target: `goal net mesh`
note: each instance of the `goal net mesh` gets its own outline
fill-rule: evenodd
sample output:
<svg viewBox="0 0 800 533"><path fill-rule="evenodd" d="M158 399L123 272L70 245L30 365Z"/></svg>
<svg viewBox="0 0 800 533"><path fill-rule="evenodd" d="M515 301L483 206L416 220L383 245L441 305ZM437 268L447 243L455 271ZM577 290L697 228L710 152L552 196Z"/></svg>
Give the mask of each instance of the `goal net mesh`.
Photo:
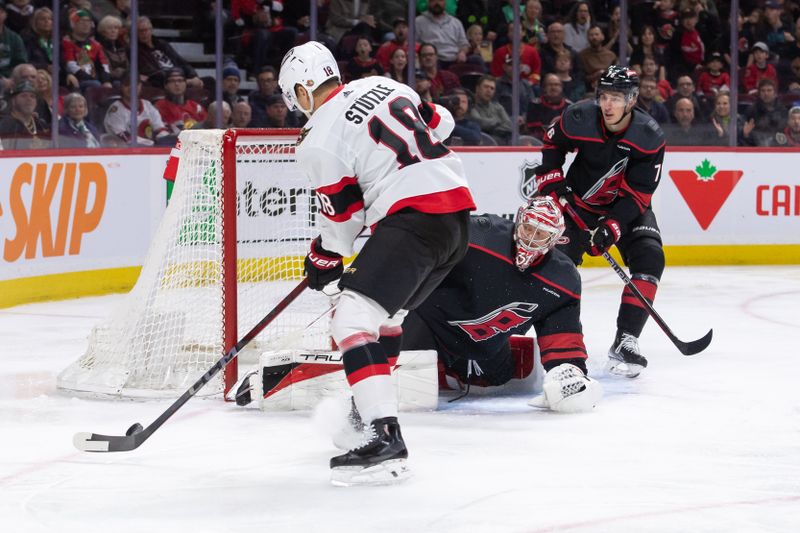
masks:
<svg viewBox="0 0 800 533"><path fill-rule="evenodd" d="M86 353L58 376L58 387L71 391L121 397L177 397L225 354L224 328L234 316L237 324L236 342L270 311L301 280L304 256L315 233L316 206L311 188L294 163L295 136L239 135L235 147L236 206L224 205L223 183L235 174L224 167L223 130L196 130L181 133L181 157L172 197L151 244L137 283L118 308L92 331ZM327 315L310 328L305 327L330 307L327 296L307 290L258 336L239 357L239 362L255 361L262 350L287 348L316 349L330 348ZM223 273L224 239L236 239L236 282L226 284ZM224 209L236 208L236 234L224 231ZM221 372L200 394L222 393L224 385ZM231 308L231 291L235 291L236 308Z"/></svg>

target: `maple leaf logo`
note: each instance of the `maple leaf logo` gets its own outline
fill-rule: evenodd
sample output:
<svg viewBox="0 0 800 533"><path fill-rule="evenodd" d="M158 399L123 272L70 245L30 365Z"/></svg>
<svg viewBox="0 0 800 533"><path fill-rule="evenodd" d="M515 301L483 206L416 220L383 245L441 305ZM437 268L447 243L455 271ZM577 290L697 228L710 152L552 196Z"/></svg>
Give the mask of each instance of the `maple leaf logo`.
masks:
<svg viewBox="0 0 800 533"><path fill-rule="evenodd" d="M743 173L739 170L718 170L705 158L694 170L670 170L669 174L701 228L707 230L740 179Z"/></svg>
<svg viewBox="0 0 800 533"><path fill-rule="evenodd" d="M705 182L712 181L717 170L707 159L704 159L700 166L695 167L695 170L698 176L698 179Z"/></svg>

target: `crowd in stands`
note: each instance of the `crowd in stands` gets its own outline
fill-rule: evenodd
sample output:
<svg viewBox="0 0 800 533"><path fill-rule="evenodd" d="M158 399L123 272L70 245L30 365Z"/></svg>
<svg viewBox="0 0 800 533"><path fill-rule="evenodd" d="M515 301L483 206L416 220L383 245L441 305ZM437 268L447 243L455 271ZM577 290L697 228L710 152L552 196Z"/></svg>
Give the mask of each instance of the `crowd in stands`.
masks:
<svg viewBox="0 0 800 533"><path fill-rule="evenodd" d="M319 8L316 38L334 52L345 82L368 76L387 76L414 87L423 99L446 105L457 121L450 145L506 145L512 141L513 85L518 84L517 126L522 144L539 145L547 127L570 103L594 96L596 80L608 66L619 62L622 17L618 0L417 0L414 46L409 44L407 0L315 0ZM138 145L172 145L182 129L215 127L216 122L215 77L198 75L198 66L185 59L167 39L157 36L145 2L139 1L142 16L131 21L130 0L62 0L60 12L60 57L54 58L52 0L0 0L0 139L4 150L51 147L52 116L58 114L59 147L127 146L135 139ZM627 39L621 54L642 80L637 104L663 126L669 145L728 145L732 130L739 146L800 146L800 0L739 0L740 12L731 18L729 0L629 0ZM277 87L280 60L288 49L311 38L308 0L225 0L222 114L222 127L299 127L305 117L287 109ZM186 5L193 25L181 39L203 43L207 52L214 53L214 1L197 0ZM138 132L130 131L130 39L138 41ZM520 12L519 80L513 80L513 9ZM730 51L731 20L736 20L739 35L736 65ZM407 69L409 53L415 54L416 76L409 80ZM58 79L52 79L54 59L60 65ZM59 97L54 103L52 85L57 84ZM734 68L738 85L730 85ZM732 106L732 90L739 105Z"/></svg>

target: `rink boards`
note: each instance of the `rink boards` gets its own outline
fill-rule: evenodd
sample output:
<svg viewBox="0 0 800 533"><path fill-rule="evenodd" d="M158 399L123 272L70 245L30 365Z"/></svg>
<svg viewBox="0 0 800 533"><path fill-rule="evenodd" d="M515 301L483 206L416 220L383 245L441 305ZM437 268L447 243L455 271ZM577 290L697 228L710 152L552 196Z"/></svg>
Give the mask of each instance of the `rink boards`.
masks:
<svg viewBox="0 0 800 533"><path fill-rule="evenodd" d="M6 152L0 162L0 308L22 303L128 290L134 283L166 204L166 189L162 174L168 151L160 149L128 150ZM665 245L668 264L800 264L800 154L779 149L668 150L653 203ZM533 168L542 160L540 151L529 148L461 148L460 153L479 211L511 216L531 192ZM586 264L601 265L605 262L591 258Z"/></svg>

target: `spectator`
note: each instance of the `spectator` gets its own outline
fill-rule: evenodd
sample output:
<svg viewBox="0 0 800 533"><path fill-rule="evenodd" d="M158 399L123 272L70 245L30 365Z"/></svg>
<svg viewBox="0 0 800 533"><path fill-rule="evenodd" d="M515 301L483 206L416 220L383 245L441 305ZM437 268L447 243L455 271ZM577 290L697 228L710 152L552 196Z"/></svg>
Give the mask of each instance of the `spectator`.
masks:
<svg viewBox="0 0 800 533"><path fill-rule="evenodd" d="M584 98L586 92L585 81L574 78L571 73L573 71L572 64L572 54L565 50L558 53L556 57L554 74L561 80L564 94L566 98L572 102L576 102Z"/></svg>
<svg viewBox="0 0 800 533"><path fill-rule="evenodd" d="M83 93L87 88L100 86L111 87L109 65L101 45L91 37L93 29L93 23L90 13L83 9L75 10L70 16L71 33L62 40L63 58L67 74L66 79L66 85L73 89L79 89Z"/></svg>
<svg viewBox="0 0 800 533"><path fill-rule="evenodd" d="M35 86L29 80L24 80L14 86L8 94L10 112L0 120L0 139L5 150L34 149L49 148L51 144L49 126L36 116L35 111L37 102Z"/></svg>
<svg viewBox="0 0 800 533"><path fill-rule="evenodd" d="M676 122L662 126L665 136L666 143L670 146L700 146L719 143L709 143L709 141L717 141L719 137L709 123L695 123L695 115L693 102L687 98L682 97L677 99L675 106L675 112Z"/></svg>
<svg viewBox="0 0 800 533"><path fill-rule="evenodd" d="M640 88L637 101L637 105L651 116L660 126L669 123L669 113L665 105L658 101L658 91L656 79L652 76L642 76L640 83Z"/></svg>
<svg viewBox="0 0 800 533"><path fill-rule="evenodd" d="M408 53L408 24L405 18L397 18L394 22L393 26L394 32L394 38L381 44L376 53L375 58L383 68L386 73L390 68L390 60L395 50L401 48ZM419 44L415 44L415 51L419 52Z"/></svg>
<svg viewBox="0 0 800 533"><path fill-rule="evenodd" d="M198 102L186 98L187 86L183 70L178 68L174 68L167 72L164 89L166 98L159 99L155 104L164 124L168 129L170 133L177 135L184 129L191 129L196 123L203 122L208 114Z"/></svg>
<svg viewBox="0 0 800 533"><path fill-rule="evenodd" d="M153 28L152 23L148 17L143 16L138 18L137 31L139 47L139 53L138 66L140 77L155 87L162 87L164 83L164 77L167 71L174 68L183 69L188 87L196 88L203 88L203 83L190 64L179 55L168 42L154 37L152 33Z"/></svg>
<svg viewBox="0 0 800 533"><path fill-rule="evenodd" d="M29 28L31 19L34 12L34 7L30 0L11 0L11 2L6 2L7 17L6 26L20 35L23 30Z"/></svg>
<svg viewBox="0 0 800 533"><path fill-rule="evenodd" d="M541 0L526 0L525 7L521 19L521 41L537 48L547 42L547 38L544 25L541 20L542 8Z"/></svg>
<svg viewBox="0 0 800 533"><path fill-rule="evenodd" d="M423 102L433 102L434 98L432 92L433 85L427 73L423 70L417 70L415 73L415 89Z"/></svg>
<svg viewBox="0 0 800 533"><path fill-rule="evenodd" d="M462 63L466 61L468 52L470 47L466 37L464 27L458 19L444 11L445 0L429 0L428 11L416 17L416 37L418 41L431 44L435 47L443 69L455 62Z"/></svg>
<svg viewBox="0 0 800 533"><path fill-rule="evenodd" d="M603 30L598 26L592 26L588 32L589 46L581 51L578 56L582 64L583 69L586 74L585 80L589 84L593 84L606 70L611 65L616 63L617 57L615 53L603 47L604 37Z"/></svg>
<svg viewBox="0 0 800 533"><path fill-rule="evenodd" d="M741 118L737 113L733 118L730 103L730 93L726 91L721 91L716 94L714 98L714 110L710 118L711 123L715 129L721 145L728 145L730 128L736 128L736 133L737 145L741 145L742 129L743 126Z"/></svg>
<svg viewBox="0 0 800 533"><path fill-rule="evenodd" d="M788 112L787 121L787 125L783 132L776 134L776 144L779 146L787 146L796 147L800 146L800 106L793 106Z"/></svg>
<svg viewBox="0 0 800 533"><path fill-rule="evenodd" d="M406 51L402 48L396 48L392 54L390 60L390 65L388 70L384 75L402 83L408 84L407 73L407 56Z"/></svg>
<svg viewBox="0 0 800 533"><path fill-rule="evenodd" d="M453 73L439 68L437 60L438 55L436 47L433 44L425 43L420 46L420 50L419 54L420 58L420 69L425 72L431 84L430 91L433 98L438 100L443 94L448 94L453 89L460 86L460 82L457 76Z"/></svg>
<svg viewBox="0 0 800 533"><path fill-rule="evenodd" d="M499 102L510 116L512 115L512 107L513 83L512 79L513 69L513 64L511 56L507 54L503 66L502 75L496 81L496 85L495 100ZM524 124L524 117L526 116L529 105L534 98L534 91L533 86L524 78L520 80L518 97L519 105L519 111L518 120L520 125Z"/></svg>
<svg viewBox="0 0 800 533"><path fill-rule="evenodd" d="M633 70L642 73L642 65L645 58L653 58L661 67L660 79L664 79L663 66L665 56L663 50L657 47L655 41L655 29L651 26L644 26L639 35L638 43L633 49L629 62Z"/></svg>
<svg viewBox="0 0 800 533"><path fill-rule="evenodd" d="M777 100L777 88L775 82L769 78L762 78L758 84L758 97L756 101L748 110L745 115L745 121L743 125L743 136L744 144L750 146L774 146L776 133L784 131L787 114L786 108Z"/></svg>
<svg viewBox="0 0 800 533"><path fill-rule="evenodd" d="M763 42L758 41L753 46L752 53L753 59L752 63L747 66L745 70L743 83L746 92L751 95L757 93L759 89L761 79L770 79L777 87L778 81L777 71L774 66L768 62L770 52L768 46Z"/></svg>
<svg viewBox="0 0 800 533"><path fill-rule="evenodd" d="M645 57L642 63L642 76L653 76L657 81L658 90L662 101L669 100L675 92L672 87L665 77L665 70L663 66L658 64L653 57Z"/></svg>
<svg viewBox="0 0 800 533"><path fill-rule="evenodd" d="M100 135L96 127L86 120L88 113L88 107L87 102L84 96L77 92L68 94L64 98L64 103L65 113L59 121L59 146L66 148L96 148L101 146L100 139Z"/></svg>
<svg viewBox="0 0 800 533"><path fill-rule="evenodd" d="M9 78L14 67L20 64L28 62L26 49L20 36L15 32L7 27L5 23L7 16L7 9L4 1L0 0L0 89L7 89L10 87L9 82Z"/></svg>
<svg viewBox="0 0 800 533"><path fill-rule="evenodd" d="M520 47L519 73L521 79L527 80L533 87L538 87L541 75L541 60L538 51L534 46L521 42ZM498 77L503 75L505 61L511 56L513 48L511 42L496 49L494 55L491 66L490 72L493 76ZM509 26L509 31L513 31L513 26Z"/></svg>
<svg viewBox="0 0 800 533"><path fill-rule="evenodd" d="M723 71L724 65L724 61L721 53L717 52L713 52L710 56L706 64L706 68L701 73L698 79L699 90L709 99L713 99L714 95L723 90L730 91L730 78L727 72Z"/></svg>
<svg viewBox="0 0 800 533"><path fill-rule="evenodd" d="M565 34L564 43L577 52L581 51L588 47L590 43L588 34L593 22L593 19L588 1L584 0L580 0L574 4L568 16L568 21L564 26Z"/></svg>
<svg viewBox="0 0 800 533"><path fill-rule="evenodd" d="M492 42L484 38L483 28L477 24L473 24L467 28L466 34L470 49L467 53L467 61L481 65L486 73L486 65L491 63L493 56L493 46Z"/></svg>
<svg viewBox="0 0 800 533"><path fill-rule="evenodd" d="M228 102L232 109L234 104L240 100L241 98L238 93L241 82L241 73L236 65L228 65L223 70L222 74L223 78L222 83L222 87L223 99Z"/></svg>
<svg viewBox="0 0 800 533"><path fill-rule="evenodd" d="M345 34L369 35L373 39L380 40L380 31L377 27L377 21L372 13L370 0L330 0L326 29L327 34L339 44Z"/></svg>
<svg viewBox="0 0 800 533"><path fill-rule="evenodd" d="M283 128L288 127L288 109L282 96L278 95L273 95L267 99L266 105L267 125L268 128Z"/></svg>
<svg viewBox="0 0 800 533"><path fill-rule="evenodd" d="M468 116L478 123L482 132L489 134L500 144L508 144L512 128L510 119L504 108L498 102L494 101L494 97L496 89L496 81L493 76L485 75L477 82L475 93L475 103Z"/></svg>
<svg viewBox="0 0 800 533"><path fill-rule="evenodd" d="M102 18L98 24L97 31L97 40L101 45L108 61L112 84L120 85L122 75L129 70L129 50L121 32L122 28L122 22L119 18L109 15Z"/></svg>
<svg viewBox="0 0 800 533"><path fill-rule="evenodd" d="M30 27L27 28L20 34L25 44L28 60L32 64L38 69L40 68L51 69L53 62L53 39L52 35L53 23L53 15L51 9L44 7L34 10Z"/></svg>
<svg viewBox="0 0 800 533"><path fill-rule="evenodd" d="M446 100L447 103L446 107L452 114L455 124L450 140L453 145L477 146L481 144L481 130L478 123L468 118L470 107L469 96L463 88L456 88ZM456 137L460 141L455 140Z"/></svg>
<svg viewBox="0 0 800 533"><path fill-rule="evenodd" d="M138 145L151 146L155 144L168 144L175 139L164 124L160 114L153 104L139 96L137 108L137 129L136 136ZM122 98L112 103L105 114L104 123L105 130L126 144L130 143L133 137L131 130L131 114L130 103L131 93L129 72L122 76L121 88ZM137 95L141 95L142 81L138 81Z"/></svg>
<svg viewBox="0 0 800 533"><path fill-rule="evenodd" d="M384 71L376 59L371 56L372 46L369 39L365 36L360 36L356 38L355 54L347 64L346 71L349 80L354 80L377 75L383 75Z"/></svg>
<svg viewBox="0 0 800 533"><path fill-rule="evenodd" d="M760 24L756 29L756 38L760 41L765 42L770 49L775 50L779 49L788 43L793 43L794 39L790 27L782 20L781 15L783 7L779 1L775 0L768 0L765 5L764 17Z"/></svg>
<svg viewBox="0 0 800 533"><path fill-rule="evenodd" d="M214 101L207 106L207 116L205 121L194 125L191 129L213 129L217 128L216 122L216 118L218 103ZM225 129L230 127L232 111L231 106L228 102L223 100L221 103L222 105L222 119L221 128Z"/></svg>
<svg viewBox="0 0 800 533"><path fill-rule="evenodd" d="M575 51L564 43L564 26L558 22L553 22L548 26L547 33L548 42L540 48L540 58L542 62L542 67L541 74L555 72L555 62L557 54L566 52L570 54L571 58L572 69L569 75L583 84L584 79L584 75L581 67L581 63Z"/></svg>
<svg viewBox="0 0 800 533"><path fill-rule="evenodd" d="M565 98L562 81L556 74L550 73L545 75L542 81L542 93L541 98L530 105L526 118L527 128L528 133L540 140L544 139L544 134L546 129L554 119L562 114L562 113L571 102Z"/></svg>
<svg viewBox="0 0 800 533"><path fill-rule="evenodd" d="M677 90L667 101L667 106L672 120L677 122L677 117L675 111L675 105L678 100L682 98L686 98L693 102L694 106L694 111L693 115L700 120L704 120L707 115L708 104L704 95L696 93L695 85L690 76L685 75L678 78L677 83Z"/></svg>
<svg viewBox="0 0 800 533"><path fill-rule="evenodd" d="M674 9L675 5L674 0L659 0L654 15L654 26L656 30L656 46L666 56L676 32L679 22L679 15L678 11Z"/></svg>
<svg viewBox="0 0 800 533"><path fill-rule="evenodd" d="M680 25L671 42L670 49L670 72L673 76L686 75L692 75L701 68L705 53L705 46L701 37L696 28L698 20L697 12L688 8L680 14Z"/></svg>
<svg viewBox="0 0 800 533"><path fill-rule="evenodd" d="M243 128L250 127L252 116L252 110L249 104L246 100L242 99L235 103L232 108L231 119L231 126L235 128Z"/></svg>

